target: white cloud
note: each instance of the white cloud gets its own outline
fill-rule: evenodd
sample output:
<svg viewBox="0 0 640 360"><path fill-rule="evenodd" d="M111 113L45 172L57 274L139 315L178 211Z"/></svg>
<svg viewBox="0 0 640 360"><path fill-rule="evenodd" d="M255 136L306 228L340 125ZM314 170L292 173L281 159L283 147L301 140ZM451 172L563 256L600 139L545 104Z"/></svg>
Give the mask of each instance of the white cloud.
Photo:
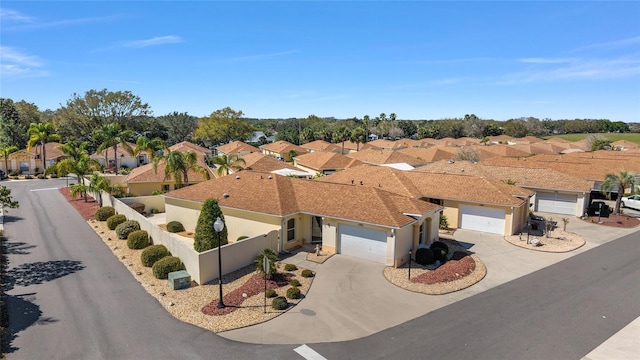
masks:
<svg viewBox="0 0 640 360"><path fill-rule="evenodd" d="M572 52L576 52L585 50L596 49L608 49L617 48L636 45L640 45L640 36L634 37L612 41L611 42L597 43L588 45L570 50Z"/></svg>
<svg viewBox="0 0 640 360"><path fill-rule="evenodd" d="M24 53L19 50L12 47L0 46L0 74L7 77L14 76L48 76L47 72L41 69L43 65L37 56L29 55Z"/></svg>
<svg viewBox="0 0 640 360"><path fill-rule="evenodd" d="M23 30L44 29L58 27L78 25L98 23L106 22L115 20L121 18L121 16L115 15L109 15L111 16L95 17L90 17L70 19L66 19L54 21L46 22L38 22L30 21L24 24L20 24L6 27L5 30L10 30L14 31L19 30Z"/></svg>
<svg viewBox="0 0 640 360"><path fill-rule="evenodd" d="M14 22L29 23L33 21L33 18L29 16L24 15L16 11L8 9L0 9L0 20L10 22Z"/></svg>
<svg viewBox="0 0 640 360"><path fill-rule="evenodd" d="M577 59L569 58L547 59L549 58L521 58L523 59L519 59L519 61L524 63L545 64L549 64L568 63L577 61Z"/></svg>
<svg viewBox="0 0 640 360"><path fill-rule="evenodd" d="M142 40L138 40L125 42L120 46L125 47L140 48L159 45L180 43L184 41L181 37L173 35L169 35L167 36L153 37L153 38Z"/></svg>
<svg viewBox="0 0 640 360"><path fill-rule="evenodd" d="M0 46L0 58L3 63L16 63L22 65L37 67L41 66L41 63L36 56L29 55L25 54L18 50L14 48L5 46Z"/></svg>

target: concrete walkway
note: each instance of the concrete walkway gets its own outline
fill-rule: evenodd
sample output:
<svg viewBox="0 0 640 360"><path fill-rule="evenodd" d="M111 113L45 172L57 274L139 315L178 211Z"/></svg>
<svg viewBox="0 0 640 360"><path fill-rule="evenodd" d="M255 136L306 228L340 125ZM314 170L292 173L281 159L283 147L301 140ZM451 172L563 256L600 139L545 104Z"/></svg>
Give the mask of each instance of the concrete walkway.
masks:
<svg viewBox="0 0 640 360"><path fill-rule="evenodd" d="M639 317L615 334L601 345L585 356L582 360L607 360L611 359L622 360L636 360L640 358L640 317Z"/></svg>
<svg viewBox="0 0 640 360"><path fill-rule="evenodd" d="M398 325L442 307L541 269L639 229L619 229L590 224L573 217L566 230L580 234L587 240L586 245L570 253L548 253L529 250L514 246L504 240L503 236L458 229L453 235L456 240L466 244L469 250L477 254L487 267L487 276L477 284L467 289L444 295L425 295L404 290L389 283L383 276L383 265L365 260L337 254L322 264L307 262L302 255L295 255L285 261L318 271L315 280L306 298L288 312L268 322L245 328L219 333L223 337L242 342L268 344L292 344L343 341L361 338Z"/></svg>

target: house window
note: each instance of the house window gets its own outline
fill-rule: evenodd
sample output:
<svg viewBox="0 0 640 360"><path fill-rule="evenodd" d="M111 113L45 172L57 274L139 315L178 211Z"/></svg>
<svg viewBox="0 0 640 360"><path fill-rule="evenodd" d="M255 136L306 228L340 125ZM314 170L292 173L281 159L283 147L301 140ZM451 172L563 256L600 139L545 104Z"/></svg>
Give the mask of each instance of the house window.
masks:
<svg viewBox="0 0 640 360"><path fill-rule="evenodd" d="M170 186L171 185L167 184L162 186L164 187L162 188L163 192L169 192L170 190Z"/></svg>
<svg viewBox="0 0 640 360"><path fill-rule="evenodd" d="M27 162L20 162L19 164L19 168L21 172L29 172L29 163Z"/></svg>
<svg viewBox="0 0 640 360"><path fill-rule="evenodd" d="M295 239L295 219L289 219L287 222L287 241L294 241Z"/></svg>
<svg viewBox="0 0 640 360"><path fill-rule="evenodd" d="M424 230L425 224L423 221L420 225L418 234L418 238L419 242L417 243L422 244L424 241Z"/></svg>

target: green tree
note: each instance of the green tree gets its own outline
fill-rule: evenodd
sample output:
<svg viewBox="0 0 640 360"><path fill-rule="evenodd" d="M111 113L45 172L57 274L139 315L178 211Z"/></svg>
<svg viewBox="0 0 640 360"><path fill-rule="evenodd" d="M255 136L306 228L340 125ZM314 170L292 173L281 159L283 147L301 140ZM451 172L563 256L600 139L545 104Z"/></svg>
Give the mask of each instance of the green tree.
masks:
<svg viewBox="0 0 640 360"><path fill-rule="evenodd" d="M366 143L366 136L367 138L366 131L361 127L357 127L351 131L350 137L350 141L356 143L357 151L359 151L359 145L362 143Z"/></svg>
<svg viewBox="0 0 640 360"><path fill-rule="evenodd" d="M20 118L20 115L12 99L0 98L0 142L1 142L10 146L15 146L20 149L24 147L28 140L27 131L28 123L25 124Z"/></svg>
<svg viewBox="0 0 640 360"><path fill-rule="evenodd" d="M351 133L349 129L345 126L340 126L334 130L333 135L333 140L337 142L341 142L342 144L341 154L344 154L344 142L350 139Z"/></svg>
<svg viewBox="0 0 640 360"><path fill-rule="evenodd" d="M191 141L198 126L198 118L187 113L171 112L173 113L158 117L159 122L167 128L167 133L168 137L167 141L169 145L172 145L184 141Z"/></svg>
<svg viewBox="0 0 640 360"><path fill-rule="evenodd" d="M9 173L8 162L8 155L19 150L18 147L11 145L6 145L2 144L4 145L0 145L0 154L4 157L5 165L5 169L7 174Z"/></svg>
<svg viewBox="0 0 640 360"><path fill-rule="evenodd" d="M85 202L87 202L86 186L85 179L86 175L95 171L101 171L102 167L99 162L90 157L86 149L87 144L86 142L80 143L74 141L70 141L60 147L61 152L62 151L69 156L68 157L55 164L55 169L60 176L72 173L76 175L79 182L77 187L79 192L83 194Z"/></svg>
<svg viewBox="0 0 640 360"><path fill-rule="evenodd" d="M631 172L622 170L617 174L611 173L607 174L601 186L601 190L609 199L611 196L611 192L616 191L618 195L615 204L614 213L619 214L620 212L621 199L624 195L627 188L630 188L632 193L636 193L636 189L639 184L638 177Z"/></svg>
<svg viewBox="0 0 640 360"><path fill-rule="evenodd" d="M2 210L6 213L6 208L19 208L19 203L18 201L14 201L11 195L11 189L10 189L5 186L0 186L0 206L2 206Z"/></svg>
<svg viewBox="0 0 640 360"><path fill-rule="evenodd" d="M112 195L115 195L124 193L124 187L119 184L112 184L110 179L97 173L93 173L90 177L85 192L91 192L97 195L97 199L101 208L103 205L102 191L106 192Z"/></svg>
<svg viewBox="0 0 640 360"><path fill-rule="evenodd" d="M114 157L114 173L118 174L118 167L117 148L118 144L122 145L123 149L130 154L133 154L133 150L126 140L133 137L134 135L133 131L122 127L119 123L113 122L96 129L93 133L94 138L101 144L96 151L99 153L106 150L111 147L113 149Z"/></svg>
<svg viewBox="0 0 640 360"><path fill-rule="evenodd" d="M246 119L242 118L243 112L234 110L227 106L226 108L214 111L208 117L204 117L200 119L194 135L194 139L206 142L213 144L226 143L237 140L245 140L252 133L253 129L248 123Z"/></svg>
<svg viewBox="0 0 640 360"><path fill-rule="evenodd" d="M46 144L49 140L54 141L60 140L60 137L54 133L54 128L52 123L31 123L28 130L29 139L27 145L27 150L31 150L32 147L38 145L36 144L41 144L42 150L43 171L46 172L47 165L46 148Z"/></svg>
<svg viewBox="0 0 640 360"><path fill-rule="evenodd" d="M519 138L527 136L528 129L525 121L518 119L510 119L505 122L504 129L504 134L515 138Z"/></svg>
<svg viewBox="0 0 640 360"><path fill-rule="evenodd" d="M241 169L246 165L245 160L236 154L224 154L226 155L221 155L214 158L213 161L216 166L216 176L220 177L228 175L232 171L237 171Z"/></svg>
<svg viewBox="0 0 640 360"><path fill-rule="evenodd" d="M64 106L57 111L54 117L54 123L59 134L66 139L81 140L90 140L94 130L111 123L118 123L123 128L128 128L140 133L145 132L145 121L153 114L147 103L143 103L140 98L129 91L121 91L113 92L106 89L98 90L91 89L83 95L74 93Z"/></svg>
<svg viewBox="0 0 640 360"><path fill-rule="evenodd" d="M194 249L198 252L203 252L218 247L218 235L214 229L214 223L218 217L225 223L224 215L219 206L218 200L214 198L210 198L203 204L196 227L194 239ZM226 224L220 234L221 245L226 245L228 242L228 232Z"/></svg>
<svg viewBox="0 0 640 360"><path fill-rule="evenodd" d="M160 161L165 161L164 179L173 178L177 188L184 186L189 186L189 180L188 175L189 171L194 171L203 175L208 180L210 177L209 171L204 167L198 164L197 154L190 150L185 152L175 151L170 151L167 155L160 157L156 157L153 162L154 171L157 171L157 166Z"/></svg>
<svg viewBox="0 0 640 360"><path fill-rule="evenodd" d="M166 147L162 139L157 137L150 139L145 136L140 136L136 141L136 146L134 150L133 154L137 156L139 154L146 151L149 155L151 161L153 161L156 157L161 156L160 151L166 149Z"/></svg>

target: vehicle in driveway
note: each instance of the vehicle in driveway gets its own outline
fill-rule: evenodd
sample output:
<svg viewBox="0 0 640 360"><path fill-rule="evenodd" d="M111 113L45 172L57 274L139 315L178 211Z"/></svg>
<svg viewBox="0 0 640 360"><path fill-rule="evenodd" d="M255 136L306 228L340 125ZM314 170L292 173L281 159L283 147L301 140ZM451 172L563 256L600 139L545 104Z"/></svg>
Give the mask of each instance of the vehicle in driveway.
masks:
<svg viewBox="0 0 640 360"><path fill-rule="evenodd" d="M621 200L621 205L623 208L626 207L638 210L640 210L640 195L630 195L632 196L622 197Z"/></svg>

